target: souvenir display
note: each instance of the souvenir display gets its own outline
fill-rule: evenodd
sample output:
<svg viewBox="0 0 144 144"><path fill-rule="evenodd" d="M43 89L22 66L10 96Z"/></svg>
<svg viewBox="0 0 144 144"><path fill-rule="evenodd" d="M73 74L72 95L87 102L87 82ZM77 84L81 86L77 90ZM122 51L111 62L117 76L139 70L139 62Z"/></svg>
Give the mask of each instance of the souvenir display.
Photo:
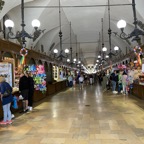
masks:
<svg viewBox="0 0 144 144"><path fill-rule="evenodd" d="M33 65L29 66L25 66L24 70L31 72L35 83L35 89L44 92L42 93L46 92L46 80L45 82L46 77L45 70L44 71L44 66L42 65L34 66L36 65Z"/></svg>
<svg viewBox="0 0 144 144"><path fill-rule="evenodd" d="M122 70L128 68L124 65L121 64L117 66L118 68L118 69Z"/></svg>
<svg viewBox="0 0 144 144"><path fill-rule="evenodd" d="M19 86L19 82L20 76L22 72L22 68L23 69L21 66L21 65L17 67L15 67L14 73L15 75L14 86L18 88Z"/></svg>
<svg viewBox="0 0 144 144"><path fill-rule="evenodd" d="M138 46L137 45L134 49L134 53L136 54L137 60L136 67L139 66L143 65L142 64L141 56L143 53L142 52L142 48Z"/></svg>

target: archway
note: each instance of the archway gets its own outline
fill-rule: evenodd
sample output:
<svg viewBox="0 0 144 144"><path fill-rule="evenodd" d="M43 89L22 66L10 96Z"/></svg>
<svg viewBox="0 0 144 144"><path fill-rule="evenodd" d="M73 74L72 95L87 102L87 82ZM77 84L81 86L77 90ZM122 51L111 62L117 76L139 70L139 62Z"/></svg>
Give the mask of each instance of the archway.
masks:
<svg viewBox="0 0 144 144"><path fill-rule="evenodd" d="M34 59L32 58L31 58L28 63L30 65L36 65L36 63Z"/></svg>
<svg viewBox="0 0 144 144"><path fill-rule="evenodd" d="M38 65L43 65L42 61L40 59L38 62Z"/></svg>
<svg viewBox="0 0 144 144"><path fill-rule="evenodd" d="M3 57L12 58L14 58L14 56L9 52L5 52L3 55Z"/></svg>
<svg viewBox="0 0 144 144"><path fill-rule="evenodd" d="M46 61L44 64L45 72L48 72L48 65Z"/></svg>
<svg viewBox="0 0 144 144"><path fill-rule="evenodd" d="M47 82L51 84L53 81L53 70L51 62L50 64L49 62L48 67L47 78Z"/></svg>

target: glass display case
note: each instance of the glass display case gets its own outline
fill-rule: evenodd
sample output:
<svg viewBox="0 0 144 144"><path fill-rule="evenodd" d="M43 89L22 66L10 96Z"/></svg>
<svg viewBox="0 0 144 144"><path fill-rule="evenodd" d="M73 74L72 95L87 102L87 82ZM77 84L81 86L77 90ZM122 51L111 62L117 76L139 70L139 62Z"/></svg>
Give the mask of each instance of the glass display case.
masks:
<svg viewBox="0 0 144 144"><path fill-rule="evenodd" d="M59 68L57 66L53 66L53 76L54 80L58 80L59 78Z"/></svg>

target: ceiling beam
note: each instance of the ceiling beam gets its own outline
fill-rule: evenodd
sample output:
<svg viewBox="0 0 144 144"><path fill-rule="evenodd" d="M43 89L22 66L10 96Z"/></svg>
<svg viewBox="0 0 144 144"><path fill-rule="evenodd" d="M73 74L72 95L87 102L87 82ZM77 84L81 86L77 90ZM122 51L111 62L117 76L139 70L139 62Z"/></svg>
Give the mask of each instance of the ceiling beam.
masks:
<svg viewBox="0 0 144 144"><path fill-rule="evenodd" d="M104 7L109 5L84 5L70 6L62 6L61 4L61 8L82 8L95 7ZM24 6L24 8L59 8L59 6ZM130 4L112 4L109 6L130 6L133 4L128 3Z"/></svg>
<svg viewBox="0 0 144 144"><path fill-rule="evenodd" d="M87 42L77 42L81 44L84 43L95 43L93 44L98 43L100 43L98 41L94 41L90 42L86 41ZM65 44L71 44L69 43L62 43ZM110 42L108 41L103 41L106 42ZM70 43L73 44L77 44L75 43Z"/></svg>

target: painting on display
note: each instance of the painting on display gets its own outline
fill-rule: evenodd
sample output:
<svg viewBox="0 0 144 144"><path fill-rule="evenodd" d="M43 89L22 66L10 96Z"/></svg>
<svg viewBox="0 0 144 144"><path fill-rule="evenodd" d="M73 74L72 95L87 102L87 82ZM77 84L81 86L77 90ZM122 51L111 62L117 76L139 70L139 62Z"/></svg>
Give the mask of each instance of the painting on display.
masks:
<svg viewBox="0 0 144 144"><path fill-rule="evenodd" d="M12 64L11 63L7 63L4 62L0 63L0 76L5 77L7 83L8 82L12 87L13 82L12 79Z"/></svg>

